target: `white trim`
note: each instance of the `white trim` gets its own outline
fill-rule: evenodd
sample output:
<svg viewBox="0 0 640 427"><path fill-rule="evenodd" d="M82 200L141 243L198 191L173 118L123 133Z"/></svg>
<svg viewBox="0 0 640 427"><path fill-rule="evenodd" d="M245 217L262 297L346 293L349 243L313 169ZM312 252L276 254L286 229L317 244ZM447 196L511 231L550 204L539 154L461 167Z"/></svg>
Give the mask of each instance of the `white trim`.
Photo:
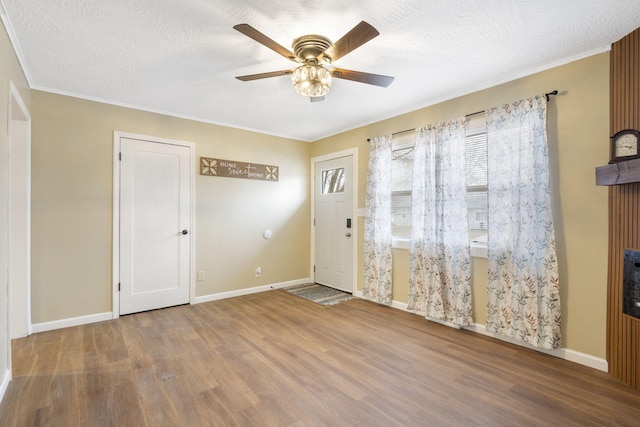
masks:
<svg viewBox="0 0 640 427"><path fill-rule="evenodd" d="M480 243L470 242L470 253L471 257L476 258L487 258L487 247L486 243ZM406 238L398 237L392 237L392 249L409 250L410 248L410 239Z"/></svg>
<svg viewBox="0 0 640 427"><path fill-rule="evenodd" d="M482 244L471 242L470 245L470 254L472 258L487 258L487 248L486 244ZM406 238L398 237L392 237L392 249L409 250L410 248L410 239Z"/></svg>
<svg viewBox="0 0 640 427"><path fill-rule="evenodd" d="M563 354L557 357L586 366L605 372L608 372L608 363L606 359L596 357L588 354L564 348L557 350Z"/></svg>
<svg viewBox="0 0 640 427"><path fill-rule="evenodd" d="M219 300L263 292L286 287L308 283L312 280L309 278L304 278L295 280L266 285L219 293L196 297L194 303L196 304Z"/></svg>
<svg viewBox="0 0 640 427"><path fill-rule="evenodd" d="M118 286L120 282L120 244L119 235L120 213L120 162L119 158L121 138L133 139L188 147L190 151L190 194L191 198L190 229L190 246L189 303L194 305L196 298L196 273L195 269L196 249L196 191L195 187L196 175L196 143L190 142L119 131L114 131L113 154L113 194L112 255L112 315L114 319L119 317L119 293Z"/></svg>
<svg viewBox="0 0 640 427"><path fill-rule="evenodd" d="M119 318L111 312L101 313L59 320L41 323L32 325L33 333L36 333L89 324ZM310 281L310 277L301 279L267 285L239 290L203 296L199 297L195 297L191 304L196 304L229 298L261 292L307 283Z"/></svg>
<svg viewBox="0 0 640 427"><path fill-rule="evenodd" d="M110 312L104 312L95 314L41 323L32 325L33 333L37 333L65 328L69 327L78 326L115 319L119 317ZM310 278L304 278L295 280L233 291L197 297L190 304L196 304L256 293L302 284L309 283Z"/></svg>
<svg viewBox="0 0 640 427"><path fill-rule="evenodd" d="M31 121L31 117L29 111L13 81L10 81L10 96L14 97L21 111L25 117L25 121ZM11 114L8 116L11 117Z"/></svg>
<svg viewBox="0 0 640 427"><path fill-rule="evenodd" d="M25 275L26 289L26 301L27 333L29 336L32 332L31 313L31 118L30 113L19 92L13 81L9 80L9 86L8 139L11 151L13 149L12 130L12 121L22 121L26 122L25 150L26 160L26 189L25 193L26 201L25 213L27 217L26 230L26 271ZM12 197L11 193L12 189L11 180L11 164L9 164L9 191L8 200L10 205ZM16 108L24 118L22 119L13 119L14 112ZM9 221L11 221L12 208L9 205ZM11 327L9 323L9 335L11 338ZM12 285L9 282L8 287L10 291ZM10 305L11 299L10 294L8 300ZM12 239L9 235L9 243ZM11 267L11 261L9 258L9 264ZM11 364L11 357L9 361Z"/></svg>
<svg viewBox="0 0 640 427"><path fill-rule="evenodd" d="M10 19L7 14L6 9L4 5L2 0L0 0L0 18L4 26L17 58L20 65L30 88L33 88L33 83L31 75L27 66L27 62L25 58L19 43L18 38L16 34Z"/></svg>
<svg viewBox="0 0 640 427"><path fill-rule="evenodd" d="M411 105L407 105L400 109L394 110L385 115L371 117L367 120L337 129L329 134L319 137L316 140L324 139L356 129L381 122L391 118L415 112L422 109L464 96L504 84L548 70L597 55L611 50L610 44L555 61L530 69L520 72L510 72L493 79L456 90L448 92L443 95L434 97Z"/></svg>
<svg viewBox="0 0 640 427"><path fill-rule="evenodd" d="M30 84L31 89L59 95L110 105L141 111L198 122L220 126L277 137L281 138L310 143L323 138L322 136L312 139L280 133L224 122L204 118L192 115L178 113L167 110L142 106L93 96L85 95L34 84Z"/></svg>
<svg viewBox="0 0 640 427"><path fill-rule="evenodd" d="M447 101L513 81L606 52L611 50L610 44L555 61L550 62L540 66L522 71L510 72L496 78L470 86L439 96L394 110L378 116L371 117L366 120L337 129L328 134L321 134L311 138L289 135L252 128L229 123L212 120L190 115L177 113L165 110L152 108L70 92L39 85L33 83L15 36L11 27L7 27L8 20L4 14L2 18L17 56L29 83L31 89L117 106L190 120L268 135L311 143L352 130L363 127L395 117L413 112Z"/></svg>
<svg viewBox="0 0 640 427"><path fill-rule="evenodd" d="M358 256L357 252L358 242L358 210L358 184L358 148L351 148L344 150L315 157L310 159L310 168L311 206L310 213L311 219L310 223L311 227L310 269L309 276L315 280L313 268L315 264L315 227L313 226L315 218L315 169L316 163L351 156L352 160L352 212L351 216L352 220L352 257L353 261L352 272L352 293L357 292L357 276Z"/></svg>
<svg viewBox="0 0 640 427"><path fill-rule="evenodd" d="M487 244L483 243L471 242L470 247L470 251L471 257L476 258L487 258Z"/></svg>
<svg viewBox="0 0 640 427"><path fill-rule="evenodd" d="M550 350L544 349L530 345L521 341L510 338L487 331L485 325L479 324L474 324L473 326L465 327L463 329L500 340L515 345L533 350L559 358L593 368L601 371L608 372L608 362L604 359L593 356L588 354L565 348ZM391 307L405 311L412 314L423 315L407 310L408 304L393 300ZM444 322L437 319L428 318L427 320L455 328L456 326L448 322ZM354 296L376 302L363 296L362 291L355 291Z"/></svg>
<svg viewBox="0 0 640 427"><path fill-rule="evenodd" d="M464 328L468 330L503 341L523 347L573 362L606 372L608 371L608 364L606 360L570 349L564 348L553 350L549 350L533 346L524 342L487 331L485 325L480 324L476 324L469 327Z"/></svg>
<svg viewBox="0 0 640 427"><path fill-rule="evenodd" d="M120 163L119 159L121 134L117 131L114 132L113 153L113 197L112 204L113 208L112 217L112 291L112 315L114 319L119 318L119 304L120 260L120 245L119 232L120 228L119 224L120 200Z"/></svg>
<svg viewBox="0 0 640 427"><path fill-rule="evenodd" d="M80 326L88 324L111 320L113 317L111 312L103 312L105 313L100 313L52 321L34 324L32 326L33 333L36 333L60 329L69 327Z"/></svg>
<svg viewBox="0 0 640 427"><path fill-rule="evenodd" d="M12 378L11 370L7 369L4 374L2 380L0 384L0 402L2 401L7 390L10 382Z"/></svg>
<svg viewBox="0 0 640 427"><path fill-rule="evenodd" d="M607 360L566 348L554 350L548 350L535 347L522 342L486 331L486 326L478 324L463 329L513 344L596 369L605 372L609 371ZM197 297L192 304L196 304L268 291L310 282L310 278L304 278L290 281L226 292ZM110 312L96 314L42 323L32 325L34 333L42 332L110 320L113 316ZM391 307L413 314L419 314L407 310L407 304L393 300ZM0 388L0 401L2 397L4 382L10 381L10 371L7 372ZM363 297L362 291L354 291L353 296L372 301ZM437 323L446 324L435 319L428 319Z"/></svg>
<svg viewBox="0 0 640 427"><path fill-rule="evenodd" d="M410 248L410 240L409 238L399 237L393 237L392 240L392 248L395 249L409 250Z"/></svg>

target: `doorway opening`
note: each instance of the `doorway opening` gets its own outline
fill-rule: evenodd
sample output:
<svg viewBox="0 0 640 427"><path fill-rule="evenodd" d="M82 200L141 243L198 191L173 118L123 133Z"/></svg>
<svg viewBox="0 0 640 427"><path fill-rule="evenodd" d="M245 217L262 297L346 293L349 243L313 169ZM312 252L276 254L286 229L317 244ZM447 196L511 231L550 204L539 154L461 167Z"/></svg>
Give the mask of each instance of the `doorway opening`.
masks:
<svg viewBox="0 0 640 427"><path fill-rule="evenodd" d="M9 181L8 185L9 193L9 253L10 335L12 339L24 337L31 334L31 277L30 273L31 207L31 117L15 85L10 81L9 121L8 125L9 143Z"/></svg>

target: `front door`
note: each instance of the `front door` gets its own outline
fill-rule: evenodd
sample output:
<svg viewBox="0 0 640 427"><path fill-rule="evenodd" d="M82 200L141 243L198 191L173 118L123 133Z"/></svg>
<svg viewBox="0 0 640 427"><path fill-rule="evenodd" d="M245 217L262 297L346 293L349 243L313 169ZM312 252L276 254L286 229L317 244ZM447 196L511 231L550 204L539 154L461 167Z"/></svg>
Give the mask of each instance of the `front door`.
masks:
<svg viewBox="0 0 640 427"><path fill-rule="evenodd" d="M120 315L188 303L190 292L190 238L191 199L190 182L191 178L190 147L121 137L120 223Z"/></svg>
<svg viewBox="0 0 640 427"><path fill-rule="evenodd" d="M353 243L352 233L354 225L353 207L352 155L315 163L315 205L314 209L315 235L315 282L349 292L353 292Z"/></svg>

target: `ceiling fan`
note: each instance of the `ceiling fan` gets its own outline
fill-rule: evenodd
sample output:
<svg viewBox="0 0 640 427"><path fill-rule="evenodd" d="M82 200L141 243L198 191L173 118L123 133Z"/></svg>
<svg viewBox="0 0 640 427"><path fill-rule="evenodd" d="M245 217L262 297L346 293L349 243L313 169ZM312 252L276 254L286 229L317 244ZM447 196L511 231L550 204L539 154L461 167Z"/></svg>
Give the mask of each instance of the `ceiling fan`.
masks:
<svg viewBox="0 0 640 427"><path fill-rule="evenodd" d="M292 45L293 53L289 50L247 24L237 24L233 28L274 51L284 57L301 65L292 70L283 70L235 77L242 81L249 81L287 75L292 75L293 86L295 91L304 96L309 96L312 102L322 100L331 88L332 78L344 79L384 87L388 87L394 79L393 77L332 67L332 63L379 35L378 31L366 21L362 21L336 42L332 43L328 38L320 35L305 35L294 40Z"/></svg>

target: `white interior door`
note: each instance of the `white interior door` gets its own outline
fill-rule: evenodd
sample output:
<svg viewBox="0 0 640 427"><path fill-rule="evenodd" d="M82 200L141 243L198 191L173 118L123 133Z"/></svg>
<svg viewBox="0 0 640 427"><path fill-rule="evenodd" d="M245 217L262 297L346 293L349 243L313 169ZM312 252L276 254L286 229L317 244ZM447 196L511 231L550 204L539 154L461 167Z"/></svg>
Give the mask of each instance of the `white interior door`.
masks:
<svg viewBox="0 0 640 427"><path fill-rule="evenodd" d="M190 158L190 147L133 139L121 138L120 221L120 314L124 314L189 303L190 290L190 238L191 199L190 182L191 177Z"/></svg>
<svg viewBox="0 0 640 427"><path fill-rule="evenodd" d="M349 292L353 292L353 247L354 241L352 234L355 218L353 218L353 198L352 155L335 159L315 163L315 186L314 190L315 204L314 210L315 234L315 282Z"/></svg>

